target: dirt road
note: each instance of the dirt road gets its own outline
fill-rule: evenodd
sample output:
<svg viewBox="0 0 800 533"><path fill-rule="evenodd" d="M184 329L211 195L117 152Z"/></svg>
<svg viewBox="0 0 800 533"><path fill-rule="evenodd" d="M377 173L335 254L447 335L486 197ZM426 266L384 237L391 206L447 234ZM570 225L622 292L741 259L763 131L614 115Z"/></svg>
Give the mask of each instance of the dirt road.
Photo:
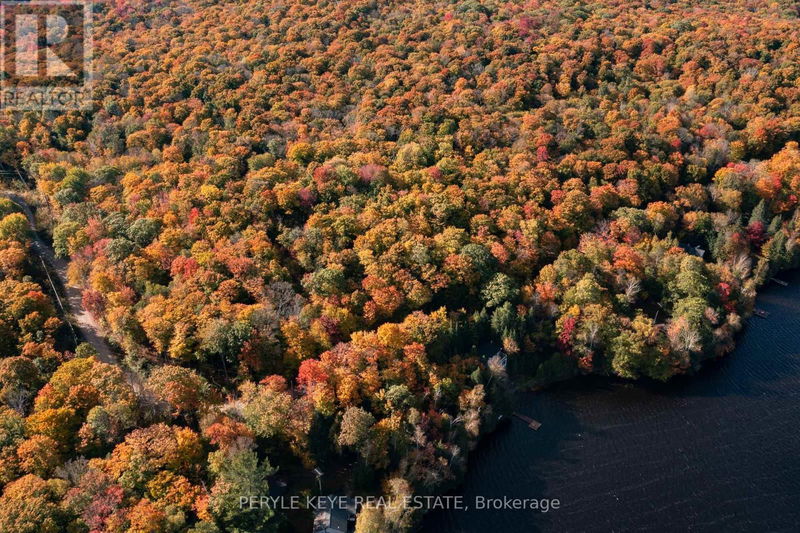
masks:
<svg viewBox="0 0 800 533"><path fill-rule="evenodd" d="M56 282L55 290L60 304L65 307L64 311L73 327L85 341L94 347L100 360L107 363L119 365L120 361L116 353L100 334L99 324L84 307L82 301L82 290L69 284L67 277L67 261L57 257L53 249L39 234L36 229L35 217L32 210L25 199L14 191L2 190L0 194L12 200L21 209L28 220L31 232L32 244L33 251L44 263L48 274L51 278L51 282Z"/></svg>

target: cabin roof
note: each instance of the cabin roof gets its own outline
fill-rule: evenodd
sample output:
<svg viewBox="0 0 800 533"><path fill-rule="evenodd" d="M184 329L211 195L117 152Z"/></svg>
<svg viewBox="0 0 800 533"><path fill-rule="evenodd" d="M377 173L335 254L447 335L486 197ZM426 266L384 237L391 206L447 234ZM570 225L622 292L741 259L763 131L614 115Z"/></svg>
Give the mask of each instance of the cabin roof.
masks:
<svg viewBox="0 0 800 533"><path fill-rule="evenodd" d="M703 258L707 251L698 245L697 246L689 244L681 244L681 248L685 250L688 254L694 255L698 257Z"/></svg>
<svg viewBox="0 0 800 533"><path fill-rule="evenodd" d="M348 533L349 514L346 510L340 509L326 509L317 511L314 522L314 533Z"/></svg>
<svg viewBox="0 0 800 533"><path fill-rule="evenodd" d="M350 526L352 520L355 516L354 509L346 508L341 508L327 504L323 504L323 506L315 511L315 515L313 529L313 533L347 533L351 531ZM348 501L348 508L352 504Z"/></svg>

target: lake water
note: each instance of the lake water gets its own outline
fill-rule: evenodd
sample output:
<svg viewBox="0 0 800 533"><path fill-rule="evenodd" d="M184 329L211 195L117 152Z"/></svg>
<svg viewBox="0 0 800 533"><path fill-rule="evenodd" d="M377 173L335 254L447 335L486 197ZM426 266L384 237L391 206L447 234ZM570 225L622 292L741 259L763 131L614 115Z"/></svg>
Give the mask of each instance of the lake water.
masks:
<svg viewBox="0 0 800 533"><path fill-rule="evenodd" d="M486 438L471 460L469 473L460 492L467 506L478 496L497 498L559 498L562 508L545 513L521 510L499 511L446 511L429 513L421 531L436 533L493 533L540 531L800 531L800 275L784 276L791 284L787 289L771 284L760 294L757 306L770 312L768 320L753 317L739 339L736 351L693 376L682 377L665 385L637 385L588 379L523 397L516 410L544 423L537 433L515 418L509 426Z"/></svg>

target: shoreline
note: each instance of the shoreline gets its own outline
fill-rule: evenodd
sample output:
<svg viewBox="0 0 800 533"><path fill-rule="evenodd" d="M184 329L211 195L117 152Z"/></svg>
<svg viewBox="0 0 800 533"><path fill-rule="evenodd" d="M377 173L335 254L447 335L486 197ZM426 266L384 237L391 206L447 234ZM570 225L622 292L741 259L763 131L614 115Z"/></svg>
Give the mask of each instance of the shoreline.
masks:
<svg viewBox="0 0 800 533"><path fill-rule="evenodd" d="M554 382L535 390L522 388L515 394L513 407L544 423L537 433L514 421L487 434L471 453L466 476L451 493L467 496L485 491L495 496L499 486L515 495L526 485L538 487L535 497L562 496L561 490L576 491L562 476L580 478L580 484L604 487L611 494L627 493L638 502L647 494L669 502L669 493L696 490L690 481L677 481L682 476L694 480L711 468L720 469L729 463L727 457L735 457L739 467L730 476L746 476L749 467L766 477L775 467L750 466L759 463L760 455L749 441L760 442L774 431L776 443L793 439L780 428L792 425L795 412L778 387L786 387L796 392L795 380L800 379L795 347L800 341L790 334L798 325L797 299L778 295L797 293L800 269L790 269L781 274L791 285L762 287L756 299L773 313L768 321L747 322L737 335L735 349L721 357L706 360L701 367L663 382L652 380L629 380L607 375L584 375ZM682 464L681 457L688 452L713 466L691 463L669 475L678 477L667 493L630 491L639 467L608 471L601 457L622 451L626 462L631 459ZM427 513L417 531L429 531L469 533L476 530L451 513ZM541 516L543 531L563 530L567 522L595 503L582 499L566 518L555 515ZM629 512L621 495L617 514L605 512L620 528L624 520L637 520L639 515ZM712 504L700 511L715 517ZM461 528L444 527L444 523L462 524ZM725 448L717 448L718 438L727 443ZM791 464L792 458L783 454L780 459ZM759 505L749 513L766 512ZM647 451L640 448L645 442L654 449ZM740 432L739 426L754 426ZM487 517L470 515L476 521ZM507 519L498 513L498 522ZM710 446L716 453L704 450ZM539 530L538 519L533 530ZM489 477L496 471L496 480Z"/></svg>

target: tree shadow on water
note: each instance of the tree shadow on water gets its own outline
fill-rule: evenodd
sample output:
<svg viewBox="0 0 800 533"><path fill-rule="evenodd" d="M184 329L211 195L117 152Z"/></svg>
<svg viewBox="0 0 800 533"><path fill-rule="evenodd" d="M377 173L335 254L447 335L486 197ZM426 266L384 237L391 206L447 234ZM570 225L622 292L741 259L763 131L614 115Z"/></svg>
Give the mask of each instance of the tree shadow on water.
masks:
<svg viewBox="0 0 800 533"><path fill-rule="evenodd" d="M543 423L538 431L531 430L524 422L514 417L509 426L485 437L470 457L466 479L456 492L471 509L431 511L423 521L420 531L442 533L591 530L625 527L638 528L667 518L690 526L704 520L765 520L762 506L756 505L748 511L721 509L717 498L703 499L698 494L732 490L725 479L749 479L750 488L767 494L769 486L788 496L794 479L765 466L760 454L751 454L765 435L782 444L778 451L800 444L790 429L800 422L792 397L800 394L800 271L780 276L790 283L787 288L772 284L761 289L756 306L770 313L767 319L753 317L736 339L737 349L721 359L707 362L699 371L664 383L641 381L635 383L600 377L584 377L553 386L542 392L520 394L514 404L517 411ZM475 509L476 498L560 498L563 508L546 513L519 509ZM784 451L769 459L781 464L777 470L795 471L795 462L783 459ZM675 505L684 501L684 514L676 513ZM786 512L785 520L796 515Z"/></svg>
<svg viewBox="0 0 800 533"><path fill-rule="evenodd" d="M463 496L463 503L468 509L435 510L427 513L419 531L432 532L466 533L518 531L535 532L547 523L557 509L545 513L538 510L509 508L510 500L527 500L559 497L548 493L545 475L548 470L547 464L556 461L561 465L568 465L572 462L563 449L571 441L581 439L587 431L572 414L569 404L563 403L556 408L539 405L540 395L532 393L519 393L514 405L517 412L542 422L542 426L537 432L515 416L496 431L484 437L476 449L470 453L466 476L462 486L451 494ZM480 508L482 498L485 508Z"/></svg>

